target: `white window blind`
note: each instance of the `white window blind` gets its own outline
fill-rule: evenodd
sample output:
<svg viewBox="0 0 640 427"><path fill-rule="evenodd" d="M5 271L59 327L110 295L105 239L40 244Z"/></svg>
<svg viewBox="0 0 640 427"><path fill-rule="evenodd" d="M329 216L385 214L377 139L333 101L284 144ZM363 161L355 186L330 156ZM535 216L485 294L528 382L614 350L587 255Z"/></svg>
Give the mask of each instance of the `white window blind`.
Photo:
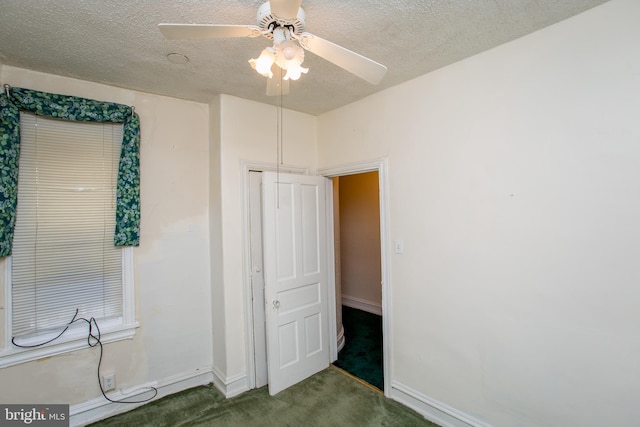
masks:
<svg viewBox="0 0 640 427"><path fill-rule="evenodd" d="M113 237L115 222L115 193L122 135L122 124L77 122L48 119L22 112L17 216L12 254L12 335L17 336L36 333L67 325L78 308L80 317L102 319L122 317L123 307L122 268L123 258L121 249L113 246Z"/></svg>

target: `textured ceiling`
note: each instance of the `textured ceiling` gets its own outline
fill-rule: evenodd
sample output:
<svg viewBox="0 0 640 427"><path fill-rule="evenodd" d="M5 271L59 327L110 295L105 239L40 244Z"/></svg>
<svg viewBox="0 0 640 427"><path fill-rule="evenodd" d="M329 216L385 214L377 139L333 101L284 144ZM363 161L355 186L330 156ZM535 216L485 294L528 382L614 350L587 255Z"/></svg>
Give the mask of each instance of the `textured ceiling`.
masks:
<svg viewBox="0 0 640 427"><path fill-rule="evenodd" d="M223 93L276 105L277 98L265 96L266 80L249 67L247 60L256 57L270 42L265 38L170 41L164 39L157 27L158 23L255 24L260 0L108 0L0 0L0 63L70 77L201 102L209 102L216 94ZM287 108L317 115L532 32L577 14L607 1L599 0L303 0L307 31L386 65L389 70L380 84L375 87L307 51L304 64L311 70L291 85L290 93L283 98L283 105ZM185 64L175 64L167 60L168 53L181 53L191 60Z"/></svg>

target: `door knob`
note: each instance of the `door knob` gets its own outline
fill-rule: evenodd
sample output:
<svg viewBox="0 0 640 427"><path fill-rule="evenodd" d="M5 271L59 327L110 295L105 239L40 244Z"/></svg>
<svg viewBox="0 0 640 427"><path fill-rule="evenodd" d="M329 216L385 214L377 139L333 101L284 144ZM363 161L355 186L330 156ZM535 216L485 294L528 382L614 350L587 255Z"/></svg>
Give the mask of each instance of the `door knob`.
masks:
<svg viewBox="0 0 640 427"><path fill-rule="evenodd" d="M280 307L280 301L278 300L274 300L273 302L273 306L276 310L277 309Z"/></svg>

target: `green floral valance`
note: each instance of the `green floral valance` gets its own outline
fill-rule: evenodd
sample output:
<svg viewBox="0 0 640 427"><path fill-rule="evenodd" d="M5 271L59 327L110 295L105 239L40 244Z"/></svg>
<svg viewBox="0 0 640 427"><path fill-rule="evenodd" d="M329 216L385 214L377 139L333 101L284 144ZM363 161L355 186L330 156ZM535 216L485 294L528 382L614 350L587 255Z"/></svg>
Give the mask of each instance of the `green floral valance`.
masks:
<svg viewBox="0 0 640 427"><path fill-rule="evenodd" d="M24 110L38 115L65 120L123 123L123 139L119 166L116 196L116 223L114 241L115 246L138 246L140 227L140 164L139 160L140 132L139 118L132 107L120 104L103 102L78 97L40 92L22 88L8 88L0 94L0 257L11 254L16 212L20 139L20 120L19 111Z"/></svg>

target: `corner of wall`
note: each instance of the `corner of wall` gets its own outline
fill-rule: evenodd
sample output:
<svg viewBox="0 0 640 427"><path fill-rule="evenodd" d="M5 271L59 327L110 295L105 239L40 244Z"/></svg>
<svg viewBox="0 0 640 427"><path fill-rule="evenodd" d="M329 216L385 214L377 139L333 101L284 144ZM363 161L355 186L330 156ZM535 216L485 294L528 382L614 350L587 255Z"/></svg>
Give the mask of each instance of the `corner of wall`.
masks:
<svg viewBox="0 0 640 427"><path fill-rule="evenodd" d="M213 368L216 377L227 371L225 320L225 303L223 271L223 241L221 187L221 174L220 170L221 160L221 96L217 95L209 104L209 210L210 242L211 293L212 321Z"/></svg>
<svg viewBox="0 0 640 427"><path fill-rule="evenodd" d="M227 398L234 397L250 389L248 382L247 374L243 373L229 377L225 376L221 372L214 368L213 371L213 383L218 390Z"/></svg>

